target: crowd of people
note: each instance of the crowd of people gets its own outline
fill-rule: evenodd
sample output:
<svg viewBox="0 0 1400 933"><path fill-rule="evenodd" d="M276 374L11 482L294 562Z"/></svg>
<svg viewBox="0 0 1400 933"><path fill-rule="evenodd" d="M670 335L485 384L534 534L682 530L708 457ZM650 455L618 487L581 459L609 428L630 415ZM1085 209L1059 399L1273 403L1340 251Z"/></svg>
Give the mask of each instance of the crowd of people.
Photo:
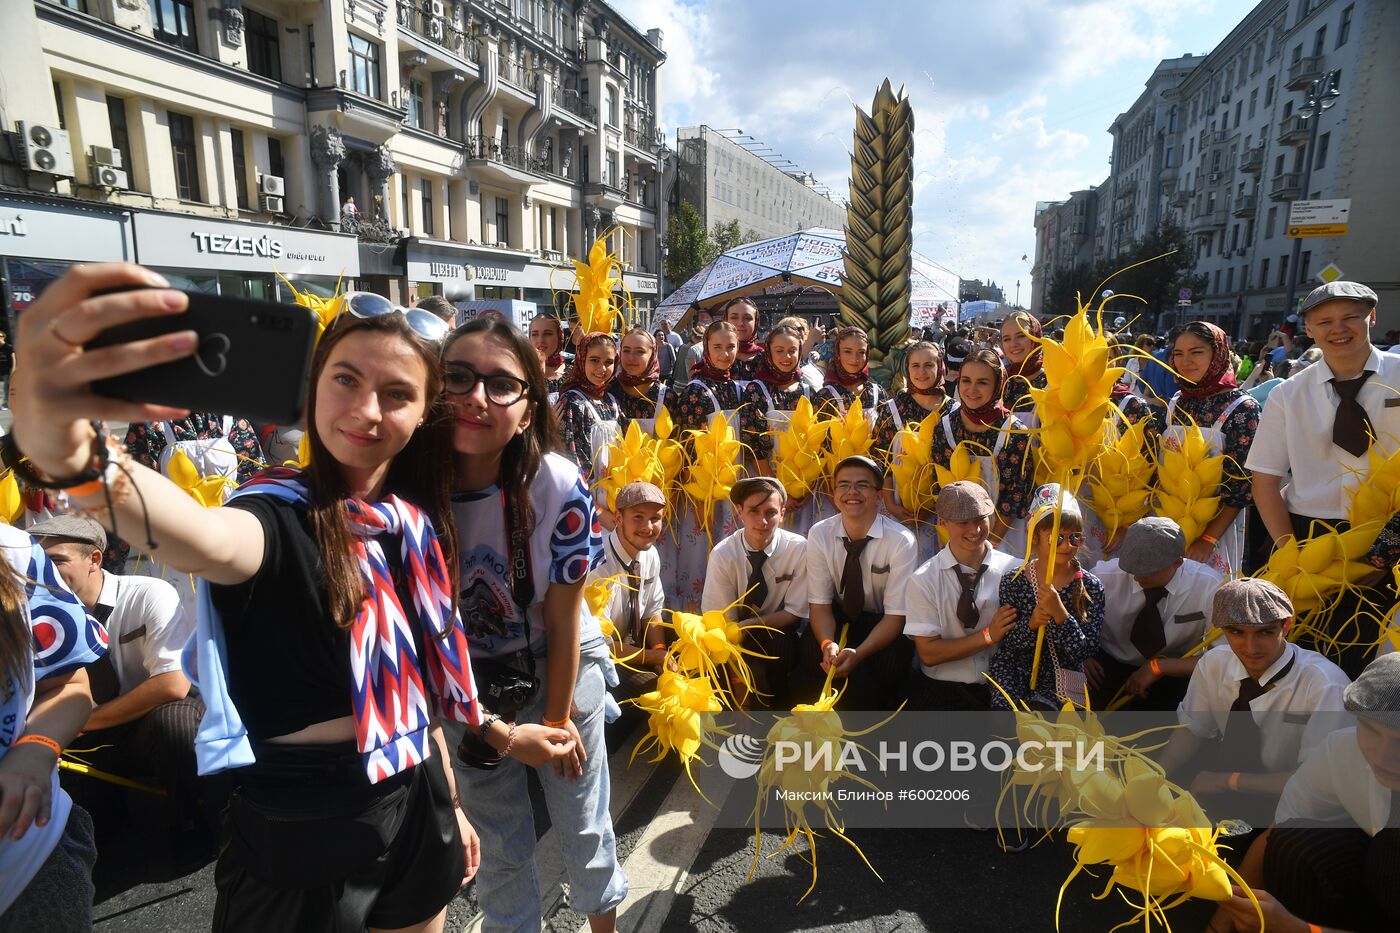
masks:
<svg viewBox="0 0 1400 933"><path fill-rule="evenodd" d="M989 328L933 327L902 347L892 385L871 376L866 332L789 317L767 323L747 298L696 314L691 328L571 334L563 320L543 314L523 332L492 316L452 327L449 313L361 296L326 331L314 352L300 457L274 457L289 428L100 397L89 382L193 353L190 332L96 350L84 346L114 323L182 312L186 297L138 266L75 267L20 317L7 460L36 498L19 528L0 528L9 563L0 565L0 834L0 930L83 929L91 922L94 782L55 771L64 747L105 746L93 766L160 786L177 828L195 825L210 774L228 782L216 879L216 930L442 930L448 902L473 878L487 930L541 928L531 768L562 846L571 904L598 931L612 930L628 889L614 842L605 729L623 700L653 689L669 663L668 611L725 611L757 656L744 707L781 710L812 699L833 672L844 709L951 711L1054 707L1086 692L1091 706L1176 712L1181 724L1159 761L1214 814L1249 817L1258 832L1240 867L1279 930L1292 921L1347 930L1394 928L1400 816L1400 659L1377 652L1400 548L1400 514L1392 518L1367 557L1375 572L1337 606L1359 633L1344 651L1289 635L1297 614L1283 590L1253 575L1276 545L1345 526L1348 474L1364 474L1371 451L1400 446L1400 359L1371 345L1377 296L1361 284L1339 281L1315 290L1265 347L1235 346L1217 325L1192 321L1165 337L1113 335L1126 366L1108 420L1145 426L1153 448L1179 446L1192 425L1224 461L1216 511L1193 541L1173 519L1153 514L1111 534L1083 496L1034 479L1044 324L1022 311ZM668 419L683 442L722 415L743 441L742 476L707 514L650 483L602 488L612 444L631 423L650 436ZM805 400L822 416L845 418L858 402L875 438L869 451L834 462L823 490L790 495L774 439ZM910 427L933 418L931 460L948 469L958 449L974 451L975 476L943 485L930 515L913 511L892 478ZM190 494L191 474L238 486L221 506L207 507ZM1252 910L1225 902L1211 929L1257 929ZM601 612L588 607L585 587L617 580ZM124 441L93 418L130 423Z"/></svg>

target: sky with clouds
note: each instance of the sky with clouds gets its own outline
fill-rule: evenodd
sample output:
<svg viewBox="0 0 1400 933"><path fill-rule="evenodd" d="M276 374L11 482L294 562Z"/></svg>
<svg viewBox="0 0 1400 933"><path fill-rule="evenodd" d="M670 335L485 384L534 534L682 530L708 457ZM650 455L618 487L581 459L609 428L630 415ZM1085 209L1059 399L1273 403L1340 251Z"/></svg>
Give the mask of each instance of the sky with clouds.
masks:
<svg viewBox="0 0 1400 933"><path fill-rule="evenodd" d="M1106 178L1111 144L1107 126L1137 98L1158 60L1186 53L1205 54L1255 5L1244 0L853 0L609 0L612 5L642 30L662 28L667 61L662 67L662 121L673 141L676 127L700 124L741 129L792 160L837 192L846 192L854 103L868 108L881 79L906 86L916 117L914 248L966 278L995 279L1014 301L1019 277L1022 301L1029 301L1032 250L1034 202L1059 199Z"/></svg>

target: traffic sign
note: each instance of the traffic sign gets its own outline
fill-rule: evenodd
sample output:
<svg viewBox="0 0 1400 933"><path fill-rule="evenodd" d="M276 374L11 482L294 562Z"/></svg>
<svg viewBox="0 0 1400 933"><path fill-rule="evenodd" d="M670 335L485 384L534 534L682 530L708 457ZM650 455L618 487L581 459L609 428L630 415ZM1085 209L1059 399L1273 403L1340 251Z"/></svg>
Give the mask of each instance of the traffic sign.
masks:
<svg viewBox="0 0 1400 933"><path fill-rule="evenodd" d="M1334 263L1330 263L1316 273L1316 278L1327 284L1342 278L1344 274L1342 269Z"/></svg>
<svg viewBox="0 0 1400 933"><path fill-rule="evenodd" d="M1325 237L1346 236L1348 232L1348 225L1344 223L1336 223L1334 224L1317 224L1301 226L1290 226L1287 230L1287 238L1306 238Z"/></svg>
<svg viewBox="0 0 1400 933"><path fill-rule="evenodd" d="M1178 294L1179 300L1189 302L1193 296L1193 291L1189 288L1182 288Z"/></svg>
<svg viewBox="0 0 1400 933"><path fill-rule="evenodd" d="M1287 226L1292 227L1304 227L1318 225L1346 225L1349 221L1351 198L1324 200L1299 200L1291 202Z"/></svg>

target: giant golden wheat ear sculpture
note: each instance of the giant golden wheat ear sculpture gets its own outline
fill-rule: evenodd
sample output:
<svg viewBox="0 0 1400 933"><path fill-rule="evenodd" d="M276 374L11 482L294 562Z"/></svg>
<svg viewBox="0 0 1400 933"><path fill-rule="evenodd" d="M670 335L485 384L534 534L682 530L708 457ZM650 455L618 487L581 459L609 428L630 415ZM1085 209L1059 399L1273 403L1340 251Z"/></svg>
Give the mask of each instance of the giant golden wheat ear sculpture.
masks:
<svg viewBox="0 0 1400 933"><path fill-rule="evenodd" d="M896 95L887 78L877 91L869 116L857 107L846 225L846 250L840 303L843 322L864 329L870 338L869 361L872 370L889 370L894 364L894 350L905 342L908 332L912 237L913 157L914 122L911 106L902 86Z"/></svg>

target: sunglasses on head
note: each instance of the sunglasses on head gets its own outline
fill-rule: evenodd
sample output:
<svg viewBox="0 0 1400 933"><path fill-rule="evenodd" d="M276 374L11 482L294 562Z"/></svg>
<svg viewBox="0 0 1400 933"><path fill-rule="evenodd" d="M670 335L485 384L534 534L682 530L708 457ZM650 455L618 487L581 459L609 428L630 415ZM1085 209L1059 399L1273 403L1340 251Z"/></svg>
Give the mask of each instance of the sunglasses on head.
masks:
<svg viewBox="0 0 1400 933"><path fill-rule="evenodd" d="M393 313L403 314L410 328L420 336L431 342L440 342L450 330L449 324L431 312L416 308L406 308L395 304L383 296L369 292L349 292L344 297L344 310L353 316L362 319L370 319Z"/></svg>

